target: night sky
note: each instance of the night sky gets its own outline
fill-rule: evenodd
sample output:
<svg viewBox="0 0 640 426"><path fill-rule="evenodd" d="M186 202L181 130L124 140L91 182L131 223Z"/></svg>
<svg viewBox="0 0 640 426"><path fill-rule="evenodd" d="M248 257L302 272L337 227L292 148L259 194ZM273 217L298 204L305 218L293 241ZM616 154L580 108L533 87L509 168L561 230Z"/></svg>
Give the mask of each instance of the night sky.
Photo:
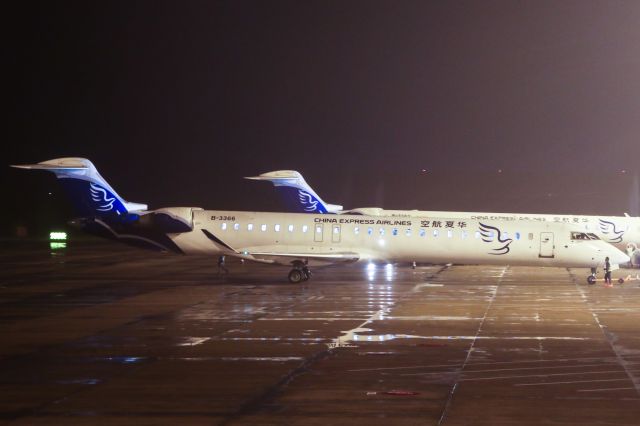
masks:
<svg viewBox="0 0 640 426"><path fill-rule="evenodd" d="M213 209L277 210L281 207L269 184L245 181L241 178L277 169L296 169L327 201L350 207L378 206L383 208L551 213L638 215L640 156L640 1L407 1L274 1L22 2L4 11L5 105L9 107L2 146L2 235L12 235L19 224L37 231L63 220L62 199L52 175L8 169L8 164L37 162L64 156L89 157L112 186L127 200L148 203L150 207L197 206Z"/></svg>

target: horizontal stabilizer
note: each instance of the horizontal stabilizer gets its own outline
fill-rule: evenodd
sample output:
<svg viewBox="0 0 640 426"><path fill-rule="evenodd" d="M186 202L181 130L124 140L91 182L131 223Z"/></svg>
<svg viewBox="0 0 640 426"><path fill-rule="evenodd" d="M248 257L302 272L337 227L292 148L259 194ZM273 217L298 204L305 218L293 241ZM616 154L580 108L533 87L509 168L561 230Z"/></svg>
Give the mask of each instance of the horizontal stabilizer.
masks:
<svg viewBox="0 0 640 426"><path fill-rule="evenodd" d="M80 165L81 166L68 166L60 165L38 164L27 164L23 165L11 165L11 167L15 168L33 170L59 171L77 171L88 170L88 167Z"/></svg>
<svg viewBox="0 0 640 426"><path fill-rule="evenodd" d="M258 176L249 177L245 177L246 179L271 182L278 193L282 198L289 211L303 213L336 213L342 211L342 206L331 204L324 202L306 182L303 177L299 172L292 170L280 170L264 173Z"/></svg>
<svg viewBox="0 0 640 426"><path fill-rule="evenodd" d="M106 181L99 173L91 161L84 158L72 157L49 160L35 164L11 165L15 168L30 170L42 170L54 173L73 204L76 215L80 217L97 217L115 214L120 215L148 210L146 204L129 202L123 199Z"/></svg>

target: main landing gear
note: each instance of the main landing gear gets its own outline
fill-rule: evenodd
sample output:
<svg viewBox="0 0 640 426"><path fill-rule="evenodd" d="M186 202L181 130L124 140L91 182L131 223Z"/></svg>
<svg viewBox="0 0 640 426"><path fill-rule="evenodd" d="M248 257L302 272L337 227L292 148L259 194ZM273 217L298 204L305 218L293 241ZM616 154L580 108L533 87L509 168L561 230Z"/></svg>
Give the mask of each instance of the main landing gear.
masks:
<svg viewBox="0 0 640 426"><path fill-rule="evenodd" d="M308 267L305 263L297 262L293 264L293 269L289 272L288 277L289 282L294 283L299 283L303 281L306 281L310 279L312 274Z"/></svg>

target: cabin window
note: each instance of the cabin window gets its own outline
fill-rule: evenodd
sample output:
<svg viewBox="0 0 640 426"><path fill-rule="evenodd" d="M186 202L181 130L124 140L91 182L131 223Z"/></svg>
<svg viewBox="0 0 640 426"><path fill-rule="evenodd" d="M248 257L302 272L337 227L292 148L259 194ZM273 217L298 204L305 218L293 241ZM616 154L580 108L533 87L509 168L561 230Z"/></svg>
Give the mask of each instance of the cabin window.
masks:
<svg viewBox="0 0 640 426"><path fill-rule="evenodd" d="M515 234L515 238L516 240L520 240L521 236L520 232L516 232Z"/></svg>
<svg viewBox="0 0 640 426"><path fill-rule="evenodd" d="M462 230L461 233L461 239L466 239L467 237L467 232L466 230Z"/></svg>
<svg viewBox="0 0 640 426"><path fill-rule="evenodd" d="M247 229L248 231L252 231L253 229L253 224L249 223L248 225L247 223Z"/></svg>
<svg viewBox="0 0 640 426"><path fill-rule="evenodd" d="M453 236L453 232L452 230L448 230L447 232L447 236L448 238L452 238Z"/></svg>
<svg viewBox="0 0 640 426"><path fill-rule="evenodd" d="M280 232L280 226L279 224L275 224L274 227L275 232Z"/></svg>
<svg viewBox="0 0 640 426"><path fill-rule="evenodd" d="M293 232L294 230L294 225L288 225L288 230L289 232Z"/></svg>
<svg viewBox="0 0 640 426"><path fill-rule="evenodd" d="M424 237L426 236L426 232L425 229L420 229L419 233L420 237Z"/></svg>
<svg viewBox="0 0 640 426"><path fill-rule="evenodd" d="M380 228L379 231L380 236L384 236L385 232L384 228Z"/></svg>
<svg viewBox="0 0 640 426"><path fill-rule="evenodd" d="M506 230L504 233L504 237L505 239L508 238L508 233Z"/></svg>
<svg viewBox="0 0 640 426"><path fill-rule="evenodd" d="M407 228L405 232L405 235L408 237L412 236L411 235L411 229L409 228Z"/></svg>
<svg viewBox="0 0 640 426"><path fill-rule="evenodd" d="M397 228L393 228L392 230L392 234L393 236L397 236L398 234L398 230Z"/></svg>
<svg viewBox="0 0 640 426"><path fill-rule="evenodd" d="M433 230L433 235L434 237L438 237L439 231L436 229Z"/></svg>
<svg viewBox="0 0 640 426"><path fill-rule="evenodd" d="M354 234L357 235L359 234L359 227L355 227L354 230Z"/></svg>
<svg viewBox="0 0 640 426"><path fill-rule="evenodd" d="M228 223L224 222L222 223L221 224L221 228L223 231L227 229L227 224Z"/></svg>
<svg viewBox="0 0 640 426"><path fill-rule="evenodd" d="M303 225L302 228L302 232L305 233L308 231L308 227L307 225Z"/></svg>
<svg viewBox="0 0 640 426"><path fill-rule="evenodd" d="M263 231L263 232L267 230L267 226L266 224L262 224L261 227L261 231Z"/></svg>
<svg viewBox="0 0 640 426"><path fill-rule="evenodd" d="M239 223L235 223L233 227L234 230L237 231L240 229L240 225Z"/></svg>
<svg viewBox="0 0 640 426"><path fill-rule="evenodd" d="M373 231L373 228L372 227L368 227L367 232L368 235L372 235Z"/></svg>

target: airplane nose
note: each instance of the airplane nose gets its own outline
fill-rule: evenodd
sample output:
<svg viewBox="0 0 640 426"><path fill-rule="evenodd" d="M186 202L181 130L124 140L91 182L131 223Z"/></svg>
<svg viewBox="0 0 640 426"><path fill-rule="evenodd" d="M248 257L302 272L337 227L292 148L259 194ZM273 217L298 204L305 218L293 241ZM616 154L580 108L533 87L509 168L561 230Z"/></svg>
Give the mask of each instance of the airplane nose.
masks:
<svg viewBox="0 0 640 426"><path fill-rule="evenodd" d="M610 263L619 265L629 263L631 259L627 254L620 250L612 246L609 246L605 254L610 258Z"/></svg>

